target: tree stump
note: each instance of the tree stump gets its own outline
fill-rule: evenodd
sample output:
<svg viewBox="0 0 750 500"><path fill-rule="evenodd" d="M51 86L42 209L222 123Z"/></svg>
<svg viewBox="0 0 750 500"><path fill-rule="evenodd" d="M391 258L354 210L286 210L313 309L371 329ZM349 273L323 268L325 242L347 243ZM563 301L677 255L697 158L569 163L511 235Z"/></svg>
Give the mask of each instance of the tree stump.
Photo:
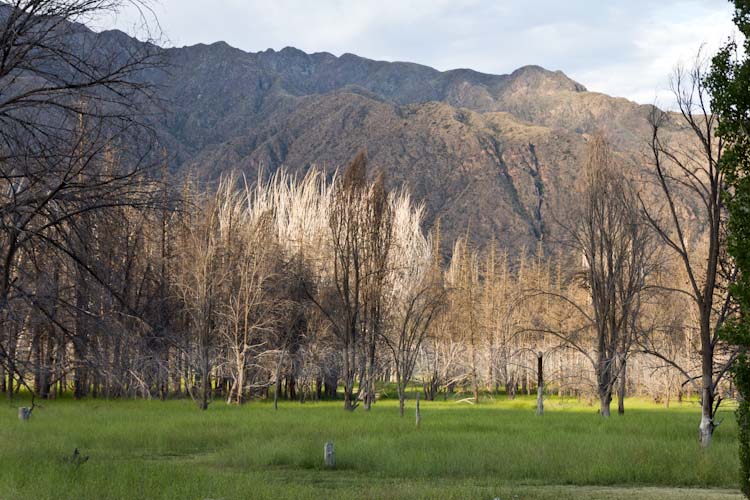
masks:
<svg viewBox="0 0 750 500"><path fill-rule="evenodd" d="M335 468L334 446L333 442L330 441L325 444L324 449L324 461L325 467L331 469Z"/></svg>
<svg viewBox="0 0 750 500"><path fill-rule="evenodd" d="M31 415L31 408L25 407L19 407L18 410L18 416L19 420L24 421L28 421Z"/></svg>
<svg viewBox="0 0 750 500"><path fill-rule="evenodd" d="M421 420L420 405L420 394L418 391L416 394L416 411L415 409L416 426L419 427L420 425Z"/></svg>

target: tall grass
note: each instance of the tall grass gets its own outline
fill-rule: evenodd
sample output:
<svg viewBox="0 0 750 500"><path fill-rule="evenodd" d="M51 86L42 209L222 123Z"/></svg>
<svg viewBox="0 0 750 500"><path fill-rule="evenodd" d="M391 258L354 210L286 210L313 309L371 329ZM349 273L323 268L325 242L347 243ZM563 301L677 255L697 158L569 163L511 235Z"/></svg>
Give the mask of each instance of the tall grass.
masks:
<svg viewBox="0 0 750 500"><path fill-rule="evenodd" d="M640 402L626 414L601 421L594 408L572 402L547 401L545 417L534 417L532 399L520 398L513 402L495 401L473 406L451 402L423 403L423 423L417 430L412 417L399 418L396 401L379 401L371 411L344 412L339 403L282 403L276 412L270 404L253 402L239 408L217 403L202 413L187 401L52 401L36 409L30 423L18 422L15 409L5 404L0 409L0 499L53 498L99 499L162 498L512 498L669 498L673 493L681 498L731 498L734 492L685 491L641 488L735 488L737 474L736 427L729 411L709 450L700 450L697 443L698 408L694 403L667 410ZM323 445L328 439L335 442L337 470L323 470ZM63 460L77 448L91 459L78 467ZM591 489L615 485L634 489Z"/></svg>

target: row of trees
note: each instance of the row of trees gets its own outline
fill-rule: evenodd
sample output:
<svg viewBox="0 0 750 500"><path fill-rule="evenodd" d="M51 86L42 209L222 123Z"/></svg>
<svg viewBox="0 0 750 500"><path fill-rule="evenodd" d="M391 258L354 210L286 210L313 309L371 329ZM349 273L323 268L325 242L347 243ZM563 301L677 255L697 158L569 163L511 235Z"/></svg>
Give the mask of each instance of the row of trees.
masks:
<svg viewBox="0 0 750 500"><path fill-rule="evenodd" d="M299 180L282 172L251 184L238 176L226 176L218 185L201 191L188 182L178 189L143 183L150 200L161 200L158 206L101 211L87 219L89 231L79 234L86 272L81 272L79 258L57 264L52 282L35 277L37 301L27 304L8 344L15 357L2 387L12 395L14 378L46 398L72 384L76 396L192 396L204 410L216 396L238 404L252 396L301 399L335 397L337 387L344 386L344 407L371 406L382 383L394 380L403 407L407 384L416 377L431 400L441 392L468 390L477 404L481 393L529 393L535 384L537 354L543 353L548 390L581 397L599 397L601 414L606 417L615 391L622 411L626 389L669 401L673 395L700 394L699 312L686 318L679 259L668 259L639 207L632 182L619 175L617 160L601 136L591 139L583 188L587 200L571 218L565 249L550 257L540 244L535 254L512 257L493 243L484 253L469 247L468 238L456 241L448 263L441 262L439 223L428 238L422 231L422 208L414 206L406 192L388 193L382 176L368 182L365 155L358 156L343 174L329 181L315 169ZM42 295L48 306L38 315Z"/></svg>

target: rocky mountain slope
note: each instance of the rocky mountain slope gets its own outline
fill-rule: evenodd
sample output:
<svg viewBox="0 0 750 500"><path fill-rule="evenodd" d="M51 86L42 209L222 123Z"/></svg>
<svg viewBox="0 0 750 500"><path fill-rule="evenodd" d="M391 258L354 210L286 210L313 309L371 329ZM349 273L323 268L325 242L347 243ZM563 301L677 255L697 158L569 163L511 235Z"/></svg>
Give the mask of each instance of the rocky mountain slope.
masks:
<svg viewBox="0 0 750 500"><path fill-rule="evenodd" d="M308 54L293 48L248 53L221 43L163 50L170 65L169 72L150 75L168 106L159 120L159 131L178 171L190 170L210 177L234 168L252 174L261 168L270 173L283 166L301 173L315 165L330 171L343 166L361 150L366 148L373 170L384 169L393 187L408 185L417 200L426 203L428 227L440 216L447 241L467 232L475 243L484 244L492 238L515 253L524 247L533 249L539 239L554 240L557 224L575 198L580 162L587 138L597 130L607 135L633 175L642 176L647 163L648 115L650 107L592 92L563 74L534 66L523 67L508 75L490 75L464 69L442 72L418 64L375 61L348 54L337 57L327 53ZM120 44L137 43L113 30L97 35Z"/></svg>

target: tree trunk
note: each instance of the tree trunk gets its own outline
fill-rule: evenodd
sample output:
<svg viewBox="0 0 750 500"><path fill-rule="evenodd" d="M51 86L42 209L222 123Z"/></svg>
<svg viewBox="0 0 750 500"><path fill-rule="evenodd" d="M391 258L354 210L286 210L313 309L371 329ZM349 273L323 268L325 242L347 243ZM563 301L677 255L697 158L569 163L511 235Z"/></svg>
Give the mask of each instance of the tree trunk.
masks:
<svg viewBox="0 0 750 500"><path fill-rule="evenodd" d="M369 411L374 400L375 374L375 361L376 339L374 334L372 334L372 338L368 339L367 356L365 374L365 396L364 401L366 410Z"/></svg>
<svg viewBox="0 0 750 500"><path fill-rule="evenodd" d="M608 391L604 394L600 394L600 415L604 418L610 418L610 406L612 398L611 391Z"/></svg>
<svg viewBox="0 0 750 500"><path fill-rule="evenodd" d="M86 296L84 288L84 271L78 268L77 273L77 280L75 291L76 310L75 315L75 328L73 342L74 366L74 396L76 400L85 397L88 392L88 372L86 366L88 359L87 343L88 344L85 316L87 309Z"/></svg>
<svg viewBox="0 0 750 500"><path fill-rule="evenodd" d="M518 382L515 374L511 375L509 380L506 384L506 394L508 399L514 400L518 391Z"/></svg>
<svg viewBox="0 0 750 500"><path fill-rule="evenodd" d="M618 400L618 414L625 414L624 401L626 389L626 362L623 356L622 361L622 364L619 376L617 396Z"/></svg>
<svg viewBox="0 0 750 500"><path fill-rule="evenodd" d="M274 409L277 410L278 408L278 400L281 394L281 368L284 356L285 356L285 348L280 354L277 364L276 371L276 383L274 393Z"/></svg>
<svg viewBox="0 0 750 500"><path fill-rule="evenodd" d="M537 357L537 404L536 413L538 416L542 416L544 412L543 401L544 384L543 367L543 352L538 352Z"/></svg>
<svg viewBox="0 0 750 500"><path fill-rule="evenodd" d="M210 378L209 367L208 352L204 352L203 357L201 371L200 375L201 379L201 397L199 407L202 410L207 410L209 402L210 392L211 389L210 384Z"/></svg>
<svg viewBox="0 0 750 500"><path fill-rule="evenodd" d="M401 417L404 417L405 399L405 386L404 388L400 381L399 380L398 386L399 404L399 412Z"/></svg>
<svg viewBox="0 0 750 500"><path fill-rule="evenodd" d="M329 371L325 374L324 381L324 391L326 399L331 399L335 400L337 398L338 378L338 370L334 371Z"/></svg>
<svg viewBox="0 0 750 500"><path fill-rule="evenodd" d="M600 332L598 340L599 348L596 370L598 396L600 401L600 415L604 418L610 417L610 406L612 399L612 392L615 380L613 380L612 365L617 360L613 352L607 352L607 347L605 341L606 335Z"/></svg>
<svg viewBox="0 0 750 500"><path fill-rule="evenodd" d="M318 401L322 399L322 386L323 384L322 377L318 376L315 380L314 395L315 395L314 400Z"/></svg>
<svg viewBox="0 0 750 500"><path fill-rule="evenodd" d="M349 351L354 349L354 346L350 346L346 345L344 349L344 406L345 410L352 411L356 408L356 401L354 401L354 388L355 369L354 364L355 358L354 353Z"/></svg>
<svg viewBox="0 0 750 500"><path fill-rule="evenodd" d="M699 441L702 448L708 448L711 443L715 425L713 417L713 395L711 390L704 387L704 392L702 400L702 411L701 420L699 428Z"/></svg>
<svg viewBox="0 0 750 500"><path fill-rule="evenodd" d="M710 314L704 314L705 318L701 318L701 349L702 361L702 391L701 406L702 412L701 421L699 427L699 438L700 446L707 449L711 444L713 432L715 428L714 417L714 400L715 396L713 380L713 346L711 342L710 318Z"/></svg>
<svg viewBox="0 0 750 500"><path fill-rule="evenodd" d="M286 385L288 389L289 393L289 400L293 400L297 399L296 377L292 374L287 375L287 380Z"/></svg>
<svg viewBox="0 0 750 500"><path fill-rule="evenodd" d="M7 385L6 383L7 397L8 401L12 401L14 392L14 378L16 369L15 365L16 347L16 341L12 332L12 331L9 332L10 338L10 344L8 349L7 370ZM9 329L11 331L13 327L11 324Z"/></svg>

